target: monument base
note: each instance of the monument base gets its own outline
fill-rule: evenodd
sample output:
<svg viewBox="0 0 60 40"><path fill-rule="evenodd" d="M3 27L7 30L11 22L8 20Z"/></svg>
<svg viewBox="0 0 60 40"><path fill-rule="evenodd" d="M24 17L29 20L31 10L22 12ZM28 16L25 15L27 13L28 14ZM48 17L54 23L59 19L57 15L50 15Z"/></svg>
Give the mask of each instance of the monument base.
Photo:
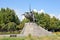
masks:
<svg viewBox="0 0 60 40"><path fill-rule="evenodd" d="M35 23L29 22L30 23L25 23L24 27L21 33L23 36L28 36L29 35L36 36L40 36L51 35L52 33L39 26Z"/></svg>

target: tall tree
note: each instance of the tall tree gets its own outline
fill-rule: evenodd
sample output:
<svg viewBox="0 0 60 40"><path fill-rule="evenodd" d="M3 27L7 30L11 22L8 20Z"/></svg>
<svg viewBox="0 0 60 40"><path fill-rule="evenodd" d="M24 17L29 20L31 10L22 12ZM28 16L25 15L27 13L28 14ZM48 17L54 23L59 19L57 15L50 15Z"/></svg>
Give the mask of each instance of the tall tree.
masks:
<svg viewBox="0 0 60 40"><path fill-rule="evenodd" d="M0 13L0 29L3 30L9 30L9 32L11 28L12 31L16 29L17 25L21 24L20 23L20 21L14 10L13 10L9 8L1 8Z"/></svg>

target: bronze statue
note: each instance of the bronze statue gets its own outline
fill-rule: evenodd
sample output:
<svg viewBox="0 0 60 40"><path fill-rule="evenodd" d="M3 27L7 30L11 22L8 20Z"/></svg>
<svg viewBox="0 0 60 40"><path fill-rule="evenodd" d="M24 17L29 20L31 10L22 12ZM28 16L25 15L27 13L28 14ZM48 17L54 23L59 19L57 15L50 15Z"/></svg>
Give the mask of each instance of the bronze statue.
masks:
<svg viewBox="0 0 60 40"><path fill-rule="evenodd" d="M30 20L30 22L36 22L36 21L33 11L31 11L31 5L29 5L29 11L31 12L25 12L25 14L23 14L26 18Z"/></svg>
<svg viewBox="0 0 60 40"><path fill-rule="evenodd" d="M31 10L30 12L25 12L25 14L23 14L26 18L30 20L30 22L35 22L36 20L34 16L34 14Z"/></svg>

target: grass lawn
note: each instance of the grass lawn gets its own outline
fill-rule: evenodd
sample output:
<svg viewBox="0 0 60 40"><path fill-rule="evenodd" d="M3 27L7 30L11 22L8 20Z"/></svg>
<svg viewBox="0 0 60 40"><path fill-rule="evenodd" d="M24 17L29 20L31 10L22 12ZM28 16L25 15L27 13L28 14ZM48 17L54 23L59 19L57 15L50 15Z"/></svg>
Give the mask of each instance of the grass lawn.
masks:
<svg viewBox="0 0 60 40"><path fill-rule="evenodd" d="M60 32L57 32L52 34L57 34L55 35L48 36L36 37L29 36L25 37L0 37L0 40L60 40Z"/></svg>
<svg viewBox="0 0 60 40"><path fill-rule="evenodd" d="M0 35L12 34L20 34L20 32L19 31L15 31L13 32L0 32Z"/></svg>

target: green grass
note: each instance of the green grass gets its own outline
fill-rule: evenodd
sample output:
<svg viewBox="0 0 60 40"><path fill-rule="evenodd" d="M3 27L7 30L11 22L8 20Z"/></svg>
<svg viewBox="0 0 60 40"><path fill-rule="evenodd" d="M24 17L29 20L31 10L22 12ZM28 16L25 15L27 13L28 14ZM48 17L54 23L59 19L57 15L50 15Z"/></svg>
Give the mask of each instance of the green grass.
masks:
<svg viewBox="0 0 60 40"><path fill-rule="evenodd" d="M29 37L4 37L0 38L0 40L60 40L60 36L54 35L52 36L47 36L39 37L35 37L29 36L31 37L27 36Z"/></svg>
<svg viewBox="0 0 60 40"><path fill-rule="evenodd" d="M30 35L26 37L0 37L0 40L60 40L60 32L56 33L52 33L57 35L44 36L40 37L35 37L34 35L34 37Z"/></svg>
<svg viewBox="0 0 60 40"><path fill-rule="evenodd" d="M13 32L0 32L0 35L7 34L20 34L20 32L19 31L15 31Z"/></svg>

